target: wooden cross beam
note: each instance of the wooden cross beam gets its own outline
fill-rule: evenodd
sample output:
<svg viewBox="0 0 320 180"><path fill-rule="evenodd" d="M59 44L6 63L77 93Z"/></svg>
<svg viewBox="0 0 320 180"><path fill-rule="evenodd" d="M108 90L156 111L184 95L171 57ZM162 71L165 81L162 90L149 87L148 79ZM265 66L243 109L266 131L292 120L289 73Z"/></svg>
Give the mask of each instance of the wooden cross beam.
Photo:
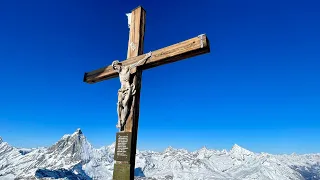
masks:
<svg viewBox="0 0 320 180"><path fill-rule="evenodd" d="M143 70L170 63L174 62L202 54L209 53L210 51L209 41L206 35L203 34L193 38L184 41L158 50L152 52L152 56L148 60L142 67ZM105 67L86 73L85 73L83 81L89 83L94 83L105 80L113 78L118 77L118 72L114 71L111 65ZM139 56L133 57L123 61L122 62L123 65L127 65L135 63L142 59L146 55L141 55Z"/></svg>
<svg viewBox="0 0 320 180"><path fill-rule="evenodd" d="M114 167L113 180L133 180L137 140L140 95L142 72L143 70L174 62L198 55L204 54L210 52L209 42L207 36L203 34L185 41L157 50L153 51L150 57L146 58L147 54L143 54L143 50L145 26L146 12L140 5L130 13L130 29L127 55L127 59L118 64L122 64L117 69L114 64L89 72L85 73L83 81L91 84L116 77L120 75L121 87L118 92L118 122L120 122L120 115L123 119L123 113L125 116L125 123L119 125L120 132L117 134L116 141L115 154L114 158L116 161ZM133 65L139 64L144 59L144 63L128 71L126 68Z"/></svg>

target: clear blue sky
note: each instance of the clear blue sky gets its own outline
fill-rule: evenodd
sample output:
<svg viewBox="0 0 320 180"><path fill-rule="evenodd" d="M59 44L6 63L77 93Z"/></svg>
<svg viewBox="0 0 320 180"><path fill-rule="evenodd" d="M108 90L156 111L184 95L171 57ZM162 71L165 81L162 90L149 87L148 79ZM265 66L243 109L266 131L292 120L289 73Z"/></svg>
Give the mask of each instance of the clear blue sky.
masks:
<svg viewBox="0 0 320 180"><path fill-rule="evenodd" d="M256 152L285 153L303 153L320 152L320 70L320 17L319 4L315 1L233 1L227 0L167 1L127 1L37 0L21 1L0 1L0 73L1 77L0 100L0 136L14 146L23 147L49 146L68 133L73 133L77 128L81 128L88 139L95 147L111 144L115 139L117 116L116 111L117 91L120 85L119 80L114 79L95 84L82 83L84 73L110 64L115 59L125 60L127 50L128 34L127 19L126 14L140 4L147 10L147 18L145 42L145 52L157 49L206 33L211 42L211 53L144 71L143 76L138 143L140 149L162 150L169 146L194 150L203 146L218 149L229 149L234 143Z"/></svg>

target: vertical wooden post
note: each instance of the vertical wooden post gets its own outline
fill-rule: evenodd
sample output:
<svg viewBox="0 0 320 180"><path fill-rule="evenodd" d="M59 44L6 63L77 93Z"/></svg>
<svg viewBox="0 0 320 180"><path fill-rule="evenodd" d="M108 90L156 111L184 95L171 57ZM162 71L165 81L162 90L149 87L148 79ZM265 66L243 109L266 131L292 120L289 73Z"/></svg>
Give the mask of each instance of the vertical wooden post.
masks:
<svg viewBox="0 0 320 180"><path fill-rule="evenodd" d="M118 161L115 163L113 180L119 180L115 176L115 172L118 171L116 168L121 169L119 173L128 173L130 167L130 176L124 175L121 180L134 180L135 158L136 154L137 138L138 127L139 111L140 95L142 72L142 70L139 66L132 71L132 73L130 81L135 85L136 91L135 95L133 97L132 101L129 115L124 128L124 132L128 132L131 133L131 142L128 142L131 144L130 153L130 160L128 165L127 162ZM146 13L144 9L140 6L131 11L131 18L129 38L128 44L127 59L143 54L144 36L145 29Z"/></svg>
<svg viewBox="0 0 320 180"><path fill-rule="evenodd" d="M132 57L135 57L139 55L143 54L144 40L145 29L146 17L146 11L140 6L131 11L131 19L130 28L128 45L127 58L128 59ZM136 48L132 49L134 48L130 48L134 46ZM132 42L133 44L130 43Z"/></svg>
<svg viewBox="0 0 320 180"><path fill-rule="evenodd" d="M134 180L134 176L135 162L137 142L138 124L139 115L140 95L142 75L142 69L138 66L135 71L137 71L132 76L132 81L136 87L136 92L133 99L130 111L125 127L125 132L132 132L131 152L130 161L130 180ZM131 18L130 32L128 45L128 49L127 58L138 56L143 54L144 42L145 27L146 19L146 11L140 6L132 11Z"/></svg>

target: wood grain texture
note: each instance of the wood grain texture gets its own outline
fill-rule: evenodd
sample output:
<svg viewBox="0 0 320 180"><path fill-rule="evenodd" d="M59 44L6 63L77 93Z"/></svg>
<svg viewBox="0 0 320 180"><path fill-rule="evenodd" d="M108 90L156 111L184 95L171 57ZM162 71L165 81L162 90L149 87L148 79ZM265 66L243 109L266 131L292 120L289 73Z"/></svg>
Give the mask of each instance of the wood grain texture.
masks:
<svg viewBox="0 0 320 180"><path fill-rule="evenodd" d="M136 8L131 12L131 19L129 36L128 45L127 55L127 59L143 54L144 43L145 23L146 11L140 6ZM132 42L134 47L135 45L135 50L132 50L131 45Z"/></svg>
<svg viewBox="0 0 320 180"><path fill-rule="evenodd" d="M170 63L192 57L210 52L210 46L209 41L206 35L204 34L202 44L203 45L201 48L201 40L198 36L176 44L157 50L152 52L152 55L147 61L141 68L143 70ZM90 83L94 83L105 80L113 78L118 77L118 74L110 65L84 74L84 82ZM124 65L128 65L137 62L146 56L144 54L134 57L128 57L128 59L121 62L123 66Z"/></svg>
<svg viewBox="0 0 320 180"><path fill-rule="evenodd" d="M140 97L141 82L142 70L140 67L136 67L133 73L130 78L130 84L134 84L136 92L133 96L130 105L130 111L124 127L124 132L131 132L132 138L131 136L131 140L130 165L130 174L128 179L122 179L125 180L134 180L134 176L135 160L137 140L138 126L139 113ZM144 38L145 26L146 14L144 9L141 6L134 9L131 14L131 18L129 38L128 44L127 59L143 54Z"/></svg>

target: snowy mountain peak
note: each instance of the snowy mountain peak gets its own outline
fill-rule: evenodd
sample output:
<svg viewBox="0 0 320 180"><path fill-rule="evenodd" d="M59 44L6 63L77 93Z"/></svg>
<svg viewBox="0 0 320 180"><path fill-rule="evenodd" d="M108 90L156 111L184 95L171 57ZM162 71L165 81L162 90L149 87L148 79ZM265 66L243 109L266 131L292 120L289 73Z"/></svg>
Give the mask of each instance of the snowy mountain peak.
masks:
<svg viewBox="0 0 320 180"><path fill-rule="evenodd" d="M233 149L234 149L243 148L237 144L234 144L232 148Z"/></svg>
<svg viewBox="0 0 320 180"><path fill-rule="evenodd" d="M200 149L203 150L208 150L206 146L204 146Z"/></svg>
<svg viewBox="0 0 320 180"><path fill-rule="evenodd" d="M254 153L236 144L234 144L234 145L230 151L230 153L237 153L248 154L252 154Z"/></svg>
<svg viewBox="0 0 320 180"><path fill-rule="evenodd" d="M194 152L201 153L205 153L210 152L209 148L208 150L206 146L205 146L200 149Z"/></svg>
<svg viewBox="0 0 320 180"><path fill-rule="evenodd" d="M114 142L108 146L107 147L108 149L113 150L115 149L116 143L117 142Z"/></svg>
<svg viewBox="0 0 320 180"><path fill-rule="evenodd" d="M68 134L62 135L64 136L60 139L62 140L63 139L67 139L71 137L78 136L84 136L84 135L80 128L76 129L76 131L72 134Z"/></svg>
<svg viewBox="0 0 320 180"><path fill-rule="evenodd" d="M243 161L247 158L245 157L253 156L254 154L254 153L246 149L239 146L240 145L235 144L230 151L230 153L231 157L238 160Z"/></svg>
<svg viewBox="0 0 320 180"><path fill-rule="evenodd" d="M203 147L200 149L194 152L198 157L199 158L201 159L209 156L212 155L213 151L208 149L204 146L205 147Z"/></svg>
<svg viewBox="0 0 320 180"><path fill-rule="evenodd" d="M62 137L57 143L52 146L48 148L48 152L52 154L52 157L58 158L64 157L68 157L71 162L73 162L86 161L90 159L90 155L93 150L93 148L89 142L87 140L80 129L78 129L71 135L67 134Z"/></svg>
<svg viewBox="0 0 320 180"><path fill-rule="evenodd" d="M3 140L0 136L0 145L3 141Z"/></svg>
<svg viewBox="0 0 320 180"><path fill-rule="evenodd" d="M164 152L170 152L176 150L171 146L170 146L164 150L166 151Z"/></svg>
<svg viewBox="0 0 320 180"><path fill-rule="evenodd" d="M72 134L74 135L75 134L79 134L77 135L83 134L80 128L76 128L78 129Z"/></svg>

